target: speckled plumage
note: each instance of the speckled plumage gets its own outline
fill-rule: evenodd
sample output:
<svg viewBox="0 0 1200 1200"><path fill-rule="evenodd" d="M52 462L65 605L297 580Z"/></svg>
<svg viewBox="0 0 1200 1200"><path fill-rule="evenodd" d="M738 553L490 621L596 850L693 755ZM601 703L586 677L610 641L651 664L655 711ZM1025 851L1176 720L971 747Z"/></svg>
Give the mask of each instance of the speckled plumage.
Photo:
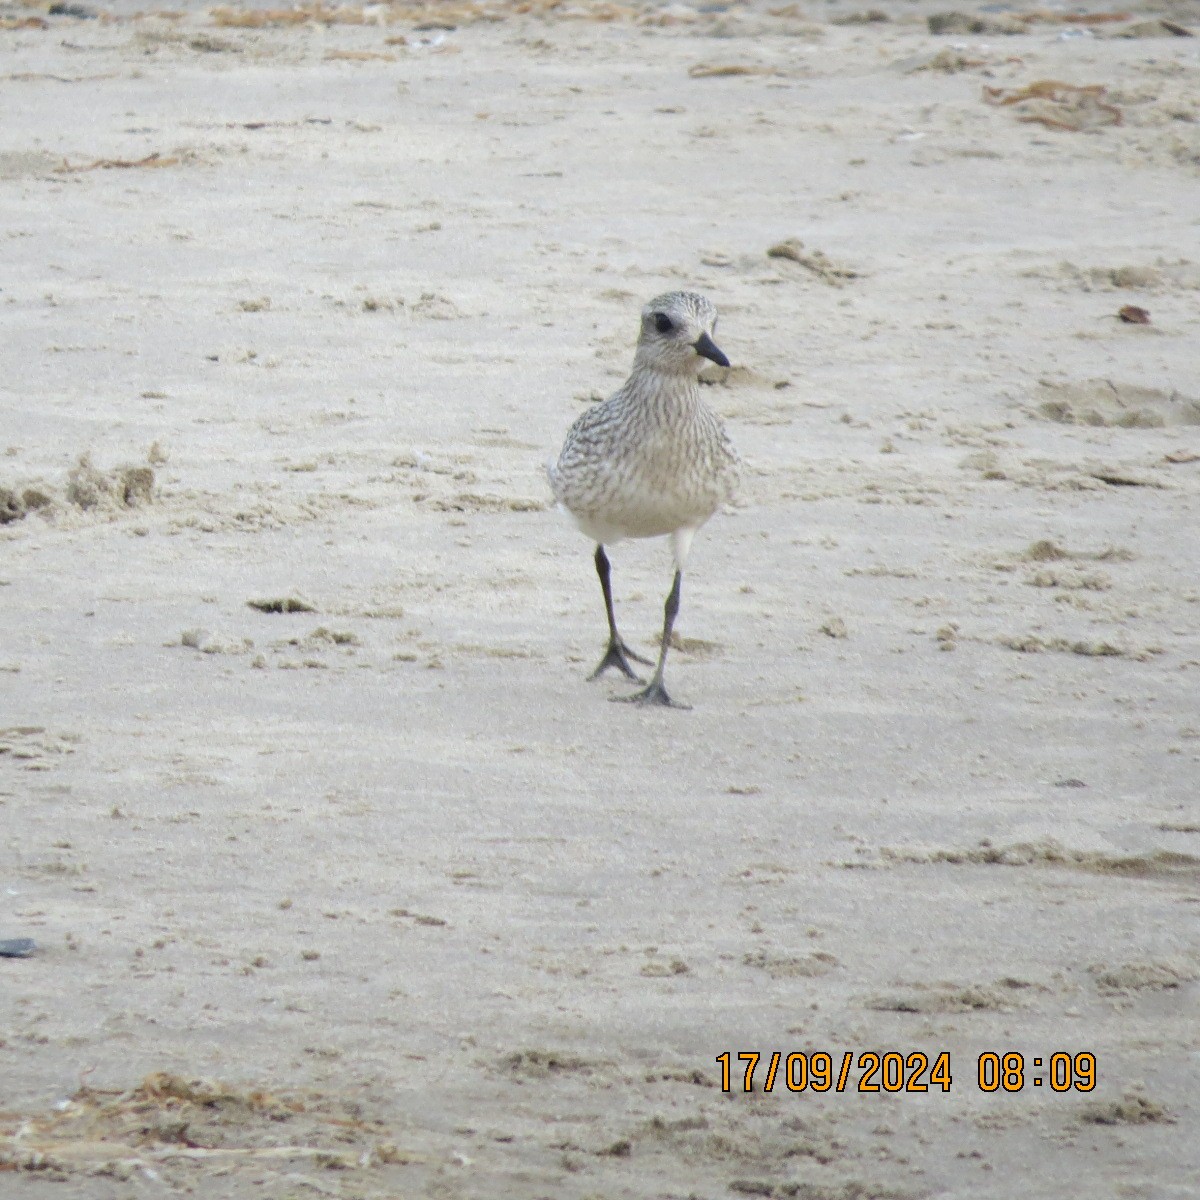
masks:
<svg viewBox="0 0 1200 1200"><path fill-rule="evenodd" d="M588 409L572 424L557 462L550 469L550 482L556 498L584 532L603 545L624 539L663 536L688 528L693 533L732 497L738 478L738 459L719 419L701 399L697 373L703 363L687 333L712 333L717 311L707 299L694 293L676 292L657 297L644 309L642 333L630 378L611 398ZM672 352L646 315L663 312L682 322L684 355Z"/></svg>
<svg viewBox="0 0 1200 1200"><path fill-rule="evenodd" d="M626 646L617 632L610 586L610 565L603 546L627 539L670 535L676 572L665 606L663 630L655 673L648 686L625 700L677 707L664 690L663 673L671 631L679 606L682 572L694 534L735 491L740 463L719 419L701 400L698 376L704 358L728 367L729 361L712 340L718 313L705 297L691 292L672 292L656 297L644 308L632 372L618 393L584 412L570 428L557 462L548 469L554 495L583 532L597 541L595 561L603 592L609 630L609 646L592 679L613 666L635 681L637 677L628 660L643 661Z"/></svg>

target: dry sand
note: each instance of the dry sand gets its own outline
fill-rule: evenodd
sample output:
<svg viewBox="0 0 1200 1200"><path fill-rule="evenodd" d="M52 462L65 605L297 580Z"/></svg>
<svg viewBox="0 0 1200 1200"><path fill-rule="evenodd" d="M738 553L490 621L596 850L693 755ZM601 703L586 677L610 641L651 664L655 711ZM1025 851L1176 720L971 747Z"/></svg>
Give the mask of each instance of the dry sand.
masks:
<svg viewBox="0 0 1200 1200"><path fill-rule="evenodd" d="M344 10L305 20L191 13L85 19L8 6L0 30L0 366L0 938L36 937L38 955L0 961L0 1194L7 1197L802 1197L1194 1197L1199 1193L1200 617L1200 44L1151 19L1200 26L1196 4L1134 10L1128 23L1015 22L996 10L932 36L922 5L886 4L873 21L843 5L670 8L465 4ZM711 295L735 370L708 391L749 465L742 499L697 538L668 679L691 713L609 705L622 681L585 682L605 635L589 545L550 506L541 467L582 405L625 377L641 302L676 285ZM720 1052L855 1052L845 1093L769 1091L721 1093ZM670 568L664 545L642 542L612 552L622 630L652 648ZM860 1053L950 1053L950 1092L858 1093ZM1031 1083L1052 1052L1096 1054L1099 1086L1090 1095ZM1027 1056L1021 1092L981 1092L975 1062L988 1050Z"/></svg>

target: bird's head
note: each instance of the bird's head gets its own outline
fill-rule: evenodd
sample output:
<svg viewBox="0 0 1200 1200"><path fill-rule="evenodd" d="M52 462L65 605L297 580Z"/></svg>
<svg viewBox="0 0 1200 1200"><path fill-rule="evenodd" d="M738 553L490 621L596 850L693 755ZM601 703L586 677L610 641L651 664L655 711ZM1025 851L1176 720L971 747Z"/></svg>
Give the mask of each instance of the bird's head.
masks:
<svg viewBox="0 0 1200 1200"><path fill-rule="evenodd" d="M696 377L706 358L726 368L731 364L713 340L717 321L717 309L707 298L696 293L677 291L657 296L643 308L641 327L635 358L635 367Z"/></svg>

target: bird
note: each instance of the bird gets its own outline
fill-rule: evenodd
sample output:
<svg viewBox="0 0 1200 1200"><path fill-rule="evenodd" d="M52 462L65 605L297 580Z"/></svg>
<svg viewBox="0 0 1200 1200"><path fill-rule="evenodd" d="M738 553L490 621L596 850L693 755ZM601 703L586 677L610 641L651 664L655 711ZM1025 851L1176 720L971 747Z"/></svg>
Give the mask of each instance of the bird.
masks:
<svg viewBox="0 0 1200 1200"><path fill-rule="evenodd" d="M595 679L612 667L636 683L644 683L629 662L652 663L630 650L619 634L615 619L606 546L625 540L670 536L675 572L666 600L660 646L652 678L638 691L615 700L685 709L668 695L663 678L670 637L680 606L682 575L695 534L721 506L734 496L741 465L720 418L702 401L698 377L707 359L725 368L731 363L714 341L718 313L710 299L691 291L671 291L655 297L643 308L632 370L624 385L607 400L591 406L570 426L557 461L549 465L550 486L559 505L596 545L594 561L602 590L609 635L607 649L589 679Z"/></svg>

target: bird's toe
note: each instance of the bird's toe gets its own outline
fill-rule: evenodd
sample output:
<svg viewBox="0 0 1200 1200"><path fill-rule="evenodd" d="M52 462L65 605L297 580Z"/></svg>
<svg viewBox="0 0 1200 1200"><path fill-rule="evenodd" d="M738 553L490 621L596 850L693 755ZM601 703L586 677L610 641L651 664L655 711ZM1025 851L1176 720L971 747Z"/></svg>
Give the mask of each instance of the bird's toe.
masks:
<svg viewBox="0 0 1200 1200"><path fill-rule="evenodd" d="M610 698L616 702L629 703L642 706L666 707L681 710L689 710L692 706L675 702L667 692L661 681L655 680L639 691L629 695Z"/></svg>

